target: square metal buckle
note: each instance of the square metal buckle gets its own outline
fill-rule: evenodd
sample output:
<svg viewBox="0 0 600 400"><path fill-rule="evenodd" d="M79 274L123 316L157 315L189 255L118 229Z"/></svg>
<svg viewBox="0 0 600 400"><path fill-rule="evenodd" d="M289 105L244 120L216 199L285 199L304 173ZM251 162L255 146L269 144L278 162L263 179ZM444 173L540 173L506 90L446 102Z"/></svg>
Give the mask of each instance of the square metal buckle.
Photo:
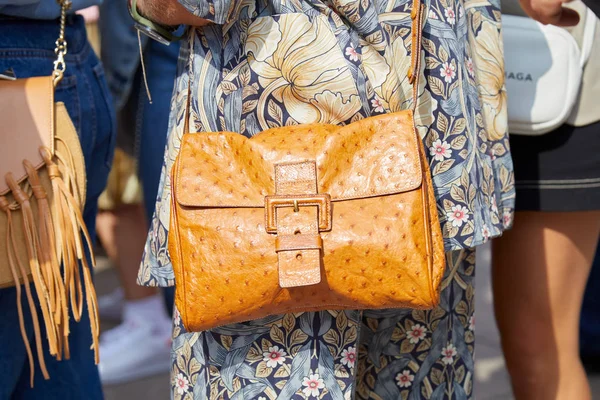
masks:
<svg viewBox="0 0 600 400"><path fill-rule="evenodd" d="M299 212L299 207L314 206L318 206L318 215L319 231L330 231L332 226L331 203L331 198L329 194L310 194L308 195L275 195L265 196L265 213L266 229L267 233L277 234L277 221L276 212L277 208L289 207L293 207L295 212Z"/></svg>

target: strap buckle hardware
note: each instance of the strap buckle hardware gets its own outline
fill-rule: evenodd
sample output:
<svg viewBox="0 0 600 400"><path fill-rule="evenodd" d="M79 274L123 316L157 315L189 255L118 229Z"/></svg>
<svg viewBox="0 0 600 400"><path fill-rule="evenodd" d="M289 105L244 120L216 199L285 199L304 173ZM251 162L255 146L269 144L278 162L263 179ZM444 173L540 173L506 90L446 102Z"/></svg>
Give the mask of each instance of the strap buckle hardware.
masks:
<svg viewBox="0 0 600 400"><path fill-rule="evenodd" d="M331 198L329 194L310 194L308 195L273 195L265 196L265 213L266 231L273 234L277 234L277 221L276 212L277 208L288 207L293 207L295 212L299 212L299 207L314 206L318 206L318 219L319 231L329 231L332 227Z"/></svg>

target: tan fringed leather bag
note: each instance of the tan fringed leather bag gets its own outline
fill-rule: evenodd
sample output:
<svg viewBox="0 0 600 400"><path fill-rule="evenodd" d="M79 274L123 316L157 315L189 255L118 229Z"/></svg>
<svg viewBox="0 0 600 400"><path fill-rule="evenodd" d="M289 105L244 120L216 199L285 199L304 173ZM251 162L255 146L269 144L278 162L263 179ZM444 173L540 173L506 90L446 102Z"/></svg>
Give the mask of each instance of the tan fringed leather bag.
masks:
<svg viewBox="0 0 600 400"><path fill-rule="evenodd" d="M431 308L439 302L439 288L445 265L443 243L428 163L413 120L413 110L369 118L342 127L319 124L301 125L269 129L249 139L239 134L226 132L185 134L172 173L172 196L169 250L175 274L177 306L186 330L197 331L282 313L336 309ZM413 54L410 80L414 83L414 105L417 97L423 7L415 0L413 4Z"/></svg>
<svg viewBox="0 0 600 400"><path fill-rule="evenodd" d="M21 292L25 291L33 321L35 342L40 368L45 378L50 379L45 365L37 306L41 309L50 354L59 360L70 357L68 338L70 311L77 322L81 319L84 299L80 271L82 266L86 300L92 327L93 343L97 363L99 327L94 287L85 251L93 252L90 240L82 215L86 186L85 164L78 135L63 103L54 103L54 88L64 74L66 45L64 38L65 17L69 4L63 0L60 36L57 45L58 58L53 76L11 80L0 80L0 119L2 126L0 158L0 288L15 286L20 326L30 365L32 387L34 376L33 355L25 328ZM29 283L33 282L34 296Z"/></svg>

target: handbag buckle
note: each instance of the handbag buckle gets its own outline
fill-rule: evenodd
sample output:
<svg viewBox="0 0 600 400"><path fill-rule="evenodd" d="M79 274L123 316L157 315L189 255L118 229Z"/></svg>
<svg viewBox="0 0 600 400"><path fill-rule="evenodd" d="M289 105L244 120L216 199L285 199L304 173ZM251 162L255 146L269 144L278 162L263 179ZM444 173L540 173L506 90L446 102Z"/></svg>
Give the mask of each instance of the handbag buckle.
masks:
<svg viewBox="0 0 600 400"><path fill-rule="evenodd" d="M328 194L311 194L307 195L271 195L265 196L265 211L266 233L277 234L277 222L276 209L286 207L293 207L295 212L299 212L299 207L313 206L317 206L318 210L318 219L319 231L329 231L332 227L331 202L331 196Z"/></svg>

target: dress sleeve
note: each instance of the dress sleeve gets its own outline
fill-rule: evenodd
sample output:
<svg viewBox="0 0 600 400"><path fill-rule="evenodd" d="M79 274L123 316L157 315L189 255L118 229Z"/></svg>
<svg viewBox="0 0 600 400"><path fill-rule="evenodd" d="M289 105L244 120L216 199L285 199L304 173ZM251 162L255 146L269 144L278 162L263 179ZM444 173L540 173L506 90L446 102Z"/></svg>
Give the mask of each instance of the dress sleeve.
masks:
<svg viewBox="0 0 600 400"><path fill-rule="evenodd" d="M168 250L168 238L170 222L170 214L171 192L170 172L179 151L184 129L188 96L188 83L190 79L190 74L186 60L189 60L189 45L185 42L182 43L175 86L174 95L171 102L171 108L168 127L168 136L154 214L147 238L137 279L138 284L144 286L158 286L165 287L175 285L174 274Z"/></svg>
<svg viewBox="0 0 600 400"><path fill-rule="evenodd" d="M210 21L220 25L225 24L238 17L234 14L239 7L236 7L236 3L242 0L178 0L186 9L196 16Z"/></svg>

